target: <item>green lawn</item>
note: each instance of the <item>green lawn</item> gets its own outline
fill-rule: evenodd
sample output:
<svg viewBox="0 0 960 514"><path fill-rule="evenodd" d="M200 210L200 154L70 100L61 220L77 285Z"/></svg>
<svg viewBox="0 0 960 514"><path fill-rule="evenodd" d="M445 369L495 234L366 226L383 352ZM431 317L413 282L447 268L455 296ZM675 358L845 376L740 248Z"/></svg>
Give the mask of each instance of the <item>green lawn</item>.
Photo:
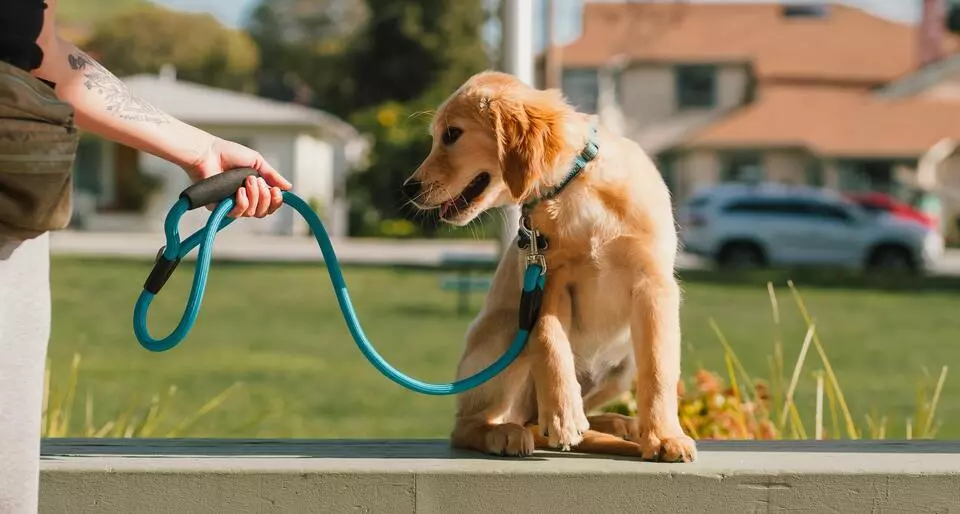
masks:
<svg viewBox="0 0 960 514"><path fill-rule="evenodd" d="M68 366L75 351L82 355L81 376L71 426L78 430L83 424L83 401L90 391L97 425L103 423L130 405L146 405L152 395L177 385L176 401L166 414L170 423L194 412L206 401L238 380L244 386L191 430L189 436L256 437L446 437L454 406L450 397L428 397L409 392L379 375L362 357L347 332L323 267L303 265L214 265L200 318L190 337L174 350L156 355L140 348L131 332L132 307L150 267L145 261L97 261L60 257L53 261L54 325L50 351L54 389L66 388ZM828 280L818 287L799 285L858 422L874 407L893 419L892 437L903 437L903 420L912 413L917 382L924 366L935 374L943 364L960 369L960 296L950 288L920 292L847 286ZM449 381L460 353L463 332L471 318L455 315L455 296L439 290L436 271L351 268L344 272L365 331L386 358L405 372L429 381ZM687 373L701 366L723 372L723 353L708 323L714 317L751 373L765 374L775 334L764 278L720 282L715 275L684 275L684 366ZM149 324L156 335L172 328L179 318L193 268L184 263L154 303ZM787 366L792 366L805 331L786 287L779 288ZM960 377L949 377L939 409L945 424L940 436L960 437ZM809 400L818 359L811 349L800 393Z"/></svg>

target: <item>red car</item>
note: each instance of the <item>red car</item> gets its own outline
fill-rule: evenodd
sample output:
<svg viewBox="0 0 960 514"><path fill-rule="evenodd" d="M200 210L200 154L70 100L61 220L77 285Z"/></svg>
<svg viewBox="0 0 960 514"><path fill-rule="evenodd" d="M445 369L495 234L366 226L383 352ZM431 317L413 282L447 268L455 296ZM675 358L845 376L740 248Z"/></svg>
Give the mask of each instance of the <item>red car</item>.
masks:
<svg viewBox="0 0 960 514"><path fill-rule="evenodd" d="M844 195L852 201L871 213L885 212L897 217L914 220L934 229L938 228L937 220L923 212L906 203L899 201L888 195L883 193L853 193Z"/></svg>

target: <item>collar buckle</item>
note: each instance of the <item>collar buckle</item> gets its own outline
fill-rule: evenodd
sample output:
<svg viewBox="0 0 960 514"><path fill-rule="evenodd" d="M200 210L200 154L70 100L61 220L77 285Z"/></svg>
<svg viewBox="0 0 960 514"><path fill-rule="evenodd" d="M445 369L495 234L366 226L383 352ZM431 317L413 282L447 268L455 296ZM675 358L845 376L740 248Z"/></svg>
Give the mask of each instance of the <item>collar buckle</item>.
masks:
<svg viewBox="0 0 960 514"><path fill-rule="evenodd" d="M581 157L587 162L591 161L596 158L599 152L599 147L595 140L592 137L581 153Z"/></svg>
<svg viewBox="0 0 960 514"><path fill-rule="evenodd" d="M567 174L553 190L542 196L525 203L523 206L524 211L528 213L532 211L535 206L544 200L549 200L555 198L583 171L587 164L596 158L599 153L599 146L597 142L597 126L595 122L591 124L589 137L587 143L581 151L575 158Z"/></svg>

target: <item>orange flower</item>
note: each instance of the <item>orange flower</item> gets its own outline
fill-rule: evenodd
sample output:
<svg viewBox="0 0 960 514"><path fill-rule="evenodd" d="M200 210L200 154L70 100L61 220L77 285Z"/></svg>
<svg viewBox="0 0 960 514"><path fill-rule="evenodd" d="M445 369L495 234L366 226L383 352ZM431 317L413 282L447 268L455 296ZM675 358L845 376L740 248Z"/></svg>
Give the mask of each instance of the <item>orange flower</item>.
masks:
<svg viewBox="0 0 960 514"><path fill-rule="evenodd" d="M770 398L769 389L766 383L760 380L759 379L755 385L755 389L758 397L761 401L767 402Z"/></svg>
<svg viewBox="0 0 960 514"><path fill-rule="evenodd" d="M702 369L696 372L695 377L696 381L701 392L706 393L715 393L720 391L722 387L722 382L716 375L708 371Z"/></svg>

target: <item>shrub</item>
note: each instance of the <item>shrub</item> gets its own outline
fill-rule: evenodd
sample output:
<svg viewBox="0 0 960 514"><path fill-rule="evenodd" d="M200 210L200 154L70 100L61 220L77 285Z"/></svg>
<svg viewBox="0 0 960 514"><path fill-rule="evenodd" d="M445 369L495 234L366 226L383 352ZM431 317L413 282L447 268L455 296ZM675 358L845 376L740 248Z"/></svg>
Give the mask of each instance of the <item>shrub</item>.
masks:
<svg viewBox="0 0 960 514"><path fill-rule="evenodd" d="M380 222L379 232L383 237L398 238L409 238L419 235L418 227L411 221L404 219L387 219Z"/></svg>

